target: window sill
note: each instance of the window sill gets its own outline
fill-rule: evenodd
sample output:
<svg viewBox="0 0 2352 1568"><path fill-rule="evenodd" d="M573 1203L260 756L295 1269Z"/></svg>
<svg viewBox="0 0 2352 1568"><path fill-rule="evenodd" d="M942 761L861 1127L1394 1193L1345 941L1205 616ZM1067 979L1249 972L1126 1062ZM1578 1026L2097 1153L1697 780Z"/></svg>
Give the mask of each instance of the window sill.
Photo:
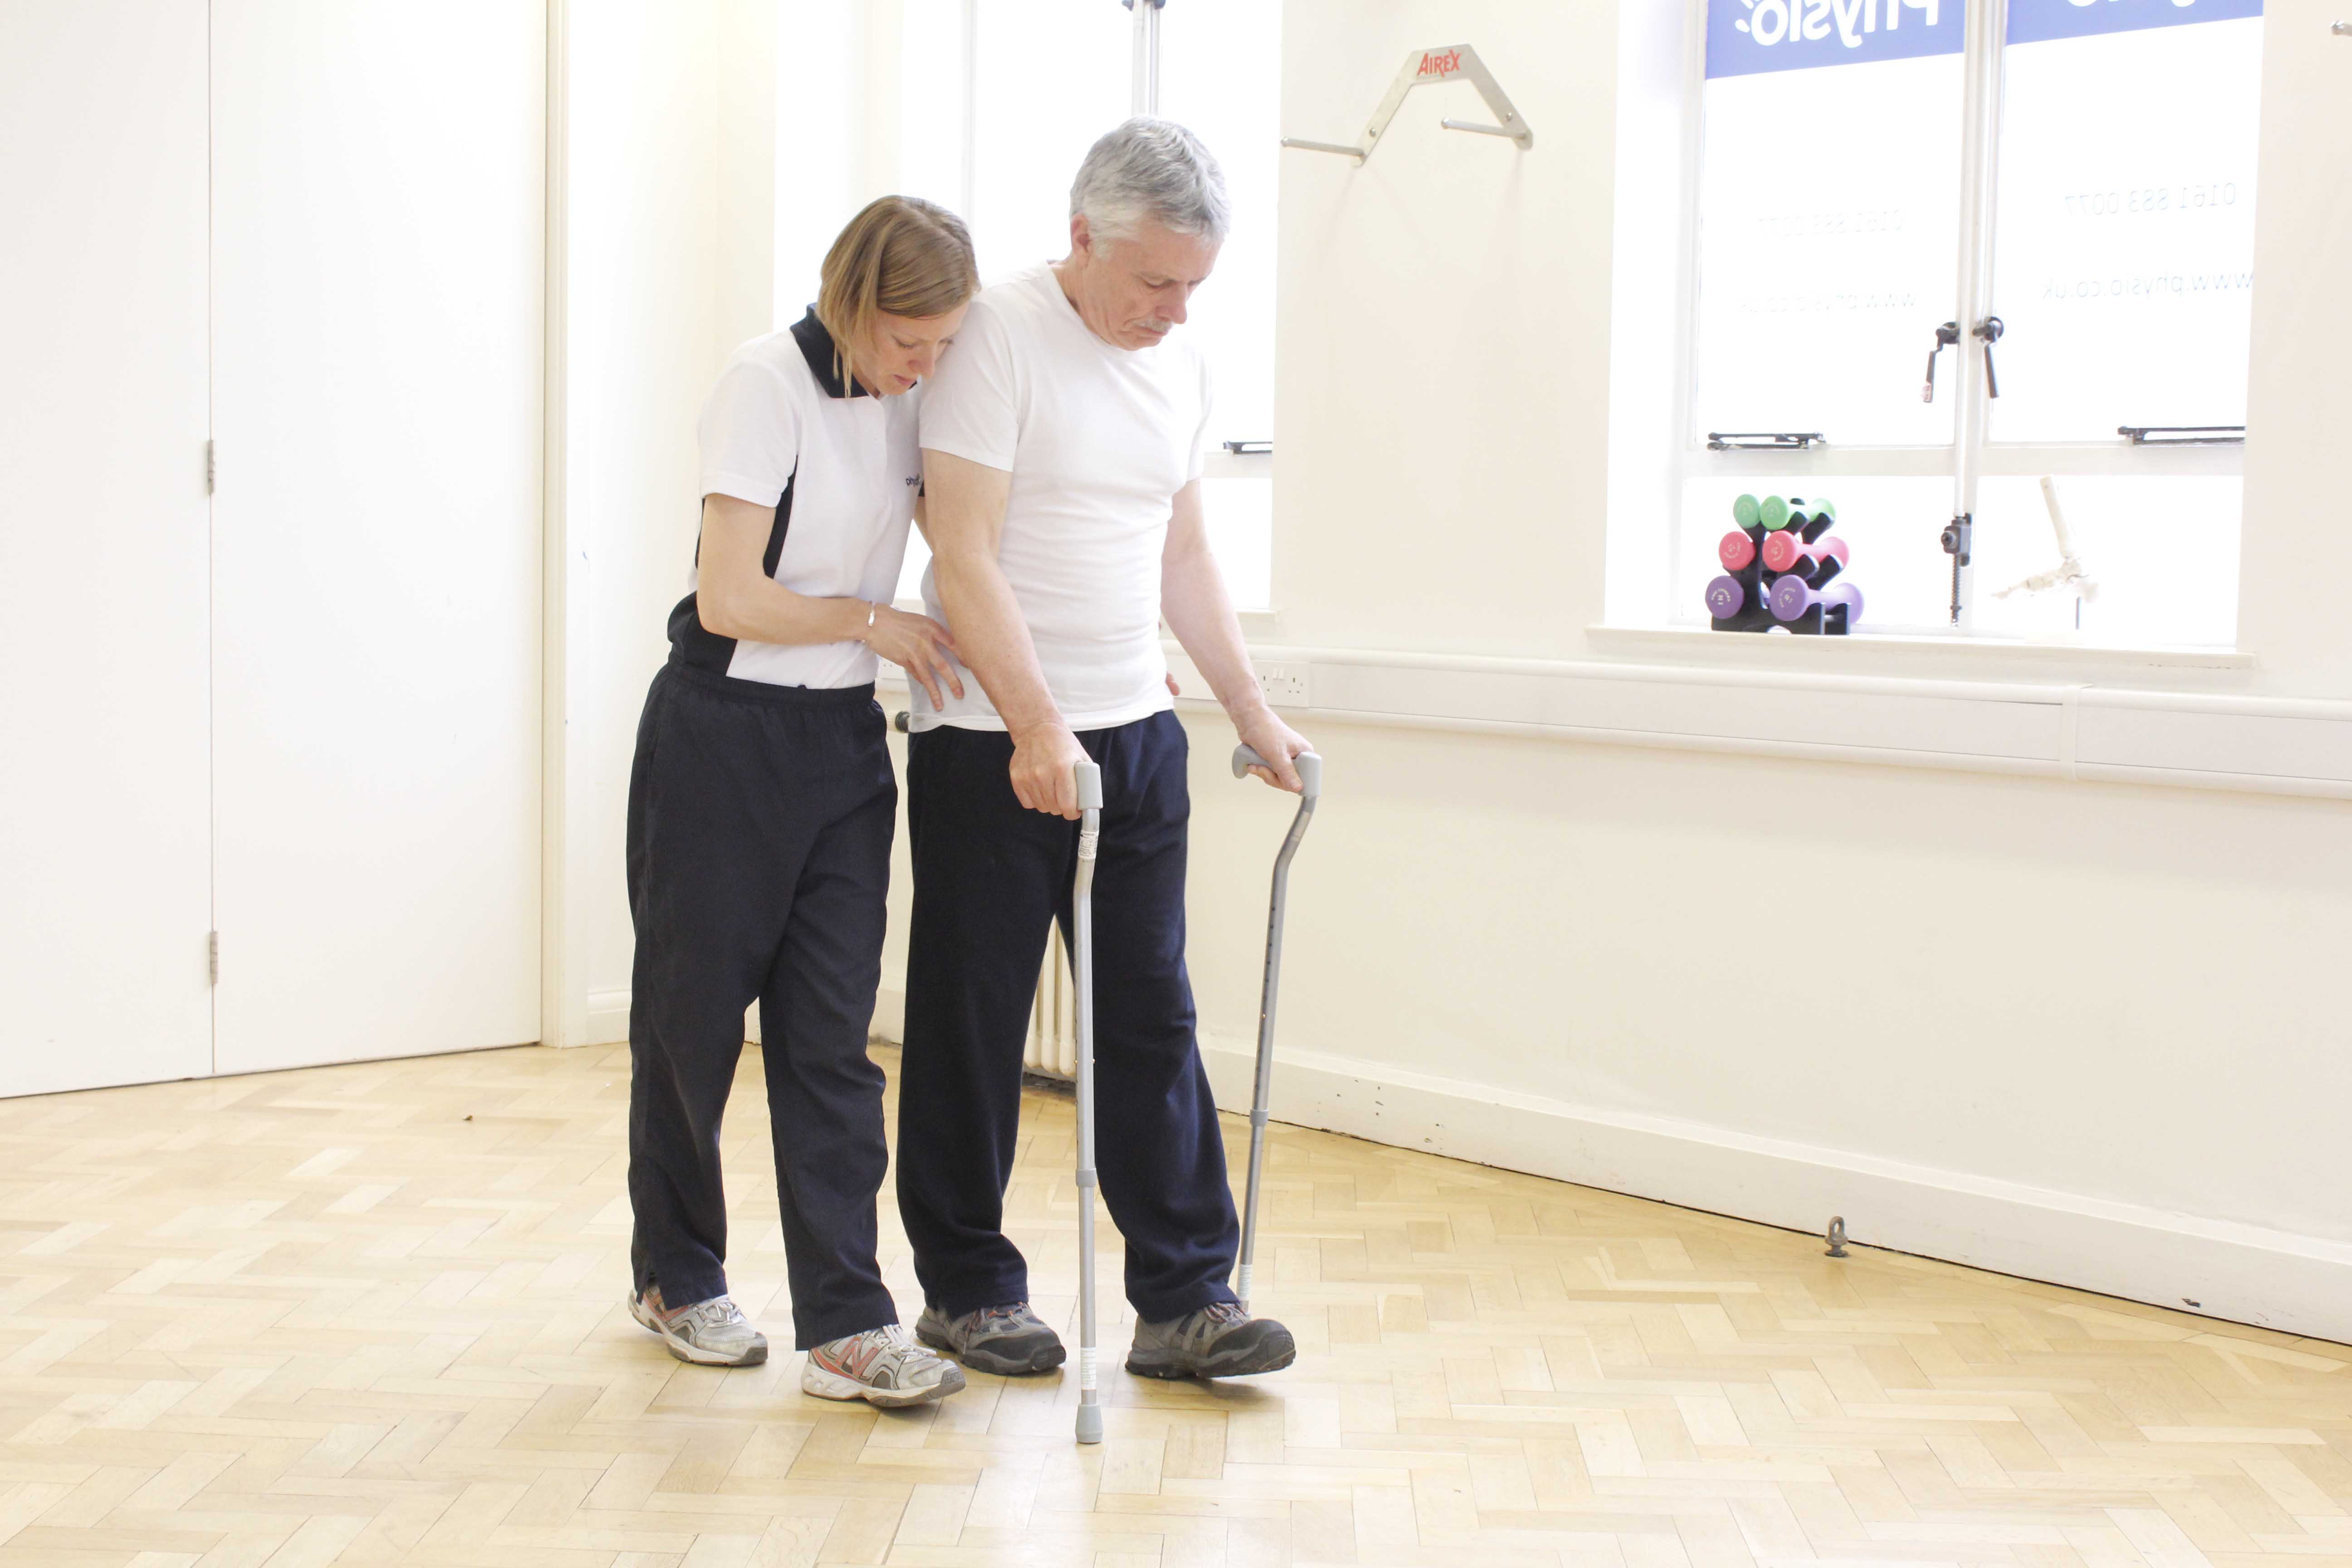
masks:
<svg viewBox="0 0 2352 1568"><path fill-rule="evenodd" d="M2043 667L2106 670L2179 669L2250 670L2257 666L2257 656L2250 652L2215 647L2132 647L2084 642L2036 642L1985 637L1909 636L1860 633L1848 637L1806 637L1721 633L1697 626L1632 626L1597 625L1587 626L1587 637L1596 654L1620 650L1667 656L1695 655L1694 663L1729 664L1736 668L1852 670L1865 663L1874 671L1920 669L1943 662L1976 668Z"/></svg>
<svg viewBox="0 0 2352 1568"><path fill-rule="evenodd" d="M1789 638L1788 644L1839 642L1839 650L1808 656L1792 649L1732 658L1551 660L1252 645L1255 660L1284 664L1306 684L1306 700L1285 714L1295 725L1358 724L1667 749L2352 800L2352 702L2181 689L2103 676L2087 663L2059 670L2021 664L1991 668L1932 638ZM2102 659L2196 659L2242 669L2252 658L2233 650L2057 649ZM1600 628L1606 641L1696 653L1693 638L1734 639L1706 630ZM1171 642L1169 662L1189 691L1204 690L1189 661ZM1974 645L1973 653L2046 659L2051 650L2021 644L2014 649Z"/></svg>

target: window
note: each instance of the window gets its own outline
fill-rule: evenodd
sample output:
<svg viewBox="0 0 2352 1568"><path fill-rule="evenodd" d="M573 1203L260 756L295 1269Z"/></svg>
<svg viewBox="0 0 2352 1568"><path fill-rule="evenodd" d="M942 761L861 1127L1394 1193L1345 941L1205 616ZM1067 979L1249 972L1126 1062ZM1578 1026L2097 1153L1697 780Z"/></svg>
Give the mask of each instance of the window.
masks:
<svg viewBox="0 0 2352 1568"><path fill-rule="evenodd" d="M1095 139L1136 110L1152 69L1139 67L1138 18L1118 0L904 0L899 142L900 189L951 205L970 223L984 280L1066 254L1069 184ZM1279 99L1279 0L1171 0L1145 24L1157 23L1156 112L1188 125L1223 166L1234 222L1212 279L1195 294L1188 327L1209 362L1216 396L1203 490L1211 538L1236 604L1246 610L1270 605L1275 244ZM928 556L919 539L912 543L900 596L916 595Z"/></svg>
<svg viewBox="0 0 2352 1568"><path fill-rule="evenodd" d="M2234 641L2263 8L2256 0L1698 0L1706 22L1693 86L1698 118L1691 276L1670 565L1676 619L1704 622L1704 593L1738 494L1779 492L1834 500L1870 630L2172 644ZM2055 511L2095 593L2011 587L2061 565ZM1945 525L1971 520L1970 563L1956 574Z"/></svg>

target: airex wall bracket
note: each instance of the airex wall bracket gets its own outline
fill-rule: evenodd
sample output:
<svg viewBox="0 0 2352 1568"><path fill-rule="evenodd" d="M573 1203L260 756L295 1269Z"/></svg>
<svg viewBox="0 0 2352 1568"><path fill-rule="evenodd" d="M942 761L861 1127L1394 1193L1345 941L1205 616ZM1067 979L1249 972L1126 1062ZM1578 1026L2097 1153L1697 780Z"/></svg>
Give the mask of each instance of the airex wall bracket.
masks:
<svg viewBox="0 0 2352 1568"><path fill-rule="evenodd" d="M1285 137L1282 146L1351 156L1360 163L1370 157L1410 89L1421 86L1465 79L1475 88L1499 123L1491 124L1444 118L1439 123L1449 129L1507 138L1525 151L1533 145L1533 133L1472 47L1465 44L1415 51L1407 57L1398 76L1371 117L1360 144L1341 144Z"/></svg>

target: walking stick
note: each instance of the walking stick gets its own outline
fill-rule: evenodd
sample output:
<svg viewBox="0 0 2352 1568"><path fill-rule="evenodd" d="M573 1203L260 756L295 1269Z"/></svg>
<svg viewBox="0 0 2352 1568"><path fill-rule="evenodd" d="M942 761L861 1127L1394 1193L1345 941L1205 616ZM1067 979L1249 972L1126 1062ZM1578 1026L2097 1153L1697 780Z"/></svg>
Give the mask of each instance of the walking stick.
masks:
<svg viewBox="0 0 2352 1568"><path fill-rule="evenodd" d="M1103 797L1099 765L1091 761L1080 761L1074 767L1080 813L1078 854L1073 887L1072 960L1076 1043L1076 1182L1079 1191L1079 1400L1075 1428L1077 1443L1100 1444L1105 1427L1098 1400L1095 1247L1094 1030L1091 897Z"/></svg>
<svg viewBox="0 0 2352 1568"><path fill-rule="evenodd" d="M1292 860L1305 837L1319 796L1322 758L1310 751L1292 759L1303 787L1300 805L1276 858L1273 874L1252 1110L1247 1185L1235 1292L1246 1310L1252 1290L1258 1209L1273 1064L1273 1051L1288 872ZM1246 744L1235 748L1232 766L1236 778L1247 777L1251 766L1272 766Z"/></svg>

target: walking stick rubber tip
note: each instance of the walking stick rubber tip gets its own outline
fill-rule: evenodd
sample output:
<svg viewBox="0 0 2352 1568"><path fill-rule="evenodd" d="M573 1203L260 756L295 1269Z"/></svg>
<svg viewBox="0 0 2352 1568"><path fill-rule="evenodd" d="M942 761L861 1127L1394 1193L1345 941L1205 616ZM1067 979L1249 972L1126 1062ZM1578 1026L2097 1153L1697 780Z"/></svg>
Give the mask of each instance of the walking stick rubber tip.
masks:
<svg viewBox="0 0 2352 1568"><path fill-rule="evenodd" d="M1096 1405L1080 1405L1076 1413L1076 1441L1081 1444L1098 1444L1103 1441L1104 1430L1101 1408Z"/></svg>

